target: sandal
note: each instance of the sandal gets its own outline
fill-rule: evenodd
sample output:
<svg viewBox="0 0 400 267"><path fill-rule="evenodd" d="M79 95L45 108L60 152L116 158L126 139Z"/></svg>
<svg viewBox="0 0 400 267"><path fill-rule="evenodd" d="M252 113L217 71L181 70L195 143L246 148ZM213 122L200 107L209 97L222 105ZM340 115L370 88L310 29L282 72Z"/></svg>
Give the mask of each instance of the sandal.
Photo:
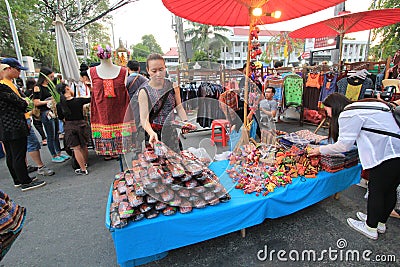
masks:
<svg viewBox="0 0 400 267"><path fill-rule="evenodd" d="M400 219L400 213L399 215L400 210L392 210L391 215L390 213L390 217L396 218Z"/></svg>
<svg viewBox="0 0 400 267"><path fill-rule="evenodd" d="M117 160L119 160L119 156L107 156L103 158L104 161Z"/></svg>

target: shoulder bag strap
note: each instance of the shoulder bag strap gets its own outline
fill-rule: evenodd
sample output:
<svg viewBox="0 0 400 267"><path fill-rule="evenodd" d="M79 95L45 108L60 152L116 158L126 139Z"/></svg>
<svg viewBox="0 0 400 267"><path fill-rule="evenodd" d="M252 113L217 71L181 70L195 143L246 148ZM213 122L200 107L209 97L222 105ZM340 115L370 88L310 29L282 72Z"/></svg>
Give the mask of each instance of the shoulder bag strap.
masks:
<svg viewBox="0 0 400 267"><path fill-rule="evenodd" d="M392 110L388 107L388 108L383 107L369 106L349 106L351 107L347 107L343 110L345 111L350 110L361 109L378 110L388 112Z"/></svg>
<svg viewBox="0 0 400 267"><path fill-rule="evenodd" d="M129 91L137 79L138 79L139 75L137 75L132 81L129 85L127 89L129 90L127 91Z"/></svg>
<svg viewBox="0 0 400 267"><path fill-rule="evenodd" d="M390 132L374 129L363 127L360 129L375 133L389 136L393 137L398 138L400 139L400 135L398 134L397 134Z"/></svg>

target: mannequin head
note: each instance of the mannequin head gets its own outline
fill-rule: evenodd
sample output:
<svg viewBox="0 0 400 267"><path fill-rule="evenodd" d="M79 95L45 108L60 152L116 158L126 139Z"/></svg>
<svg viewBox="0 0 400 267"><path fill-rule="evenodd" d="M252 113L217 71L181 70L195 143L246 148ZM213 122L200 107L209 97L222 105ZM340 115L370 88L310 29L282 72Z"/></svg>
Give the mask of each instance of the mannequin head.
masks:
<svg viewBox="0 0 400 267"><path fill-rule="evenodd" d="M100 45L98 45L97 48L97 55L99 58L100 59L110 59L111 57L112 52L111 47L107 45L105 49Z"/></svg>

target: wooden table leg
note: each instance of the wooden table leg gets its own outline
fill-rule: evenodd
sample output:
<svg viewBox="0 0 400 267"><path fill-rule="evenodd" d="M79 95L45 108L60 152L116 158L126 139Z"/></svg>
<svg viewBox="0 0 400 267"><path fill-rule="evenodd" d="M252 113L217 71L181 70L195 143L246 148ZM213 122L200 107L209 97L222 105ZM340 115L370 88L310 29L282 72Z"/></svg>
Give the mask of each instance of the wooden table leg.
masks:
<svg viewBox="0 0 400 267"><path fill-rule="evenodd" d="M246 234L246 228L240 230L242 238L245 238Z"/></svg>
<svg viewBox="0 0 400 267"><path fill-rule="evenodd" d="M318 130L323 126L326 120L326 118L324 118L320 123L314 132L314 134L317 134Z"/></svg>

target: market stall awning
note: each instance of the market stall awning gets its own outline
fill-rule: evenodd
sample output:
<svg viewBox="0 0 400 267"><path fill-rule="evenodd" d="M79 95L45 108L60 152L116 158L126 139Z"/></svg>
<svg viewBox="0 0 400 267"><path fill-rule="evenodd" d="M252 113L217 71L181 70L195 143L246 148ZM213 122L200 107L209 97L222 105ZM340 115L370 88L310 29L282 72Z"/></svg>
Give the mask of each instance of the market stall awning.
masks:
<svg viewBox="0 0 400 267"><path fill-rule="evenodd" d="M400 8L395 8L391 9L387 9L373 10L355 13L345 12L345 13L329 19L309 25L289 33L289 37L294 38L301 38L299 39L326 37L340 35L339 54L339 64L342 60L342 54L343 38L345 34L355 32L373 29L394 24L400 22Z"/></svg>
<svg viewBox="0 0 400 267"><path fill-rule="evenodd" d="M373 10L355 13L347 13L319 22L309 25L289 33L290 38L298 38L302 39L307 38L314 38L334 36L341 34L344 34L373 29L386 26L400 22L400 8L395 8L391 9L387 9Z"/></svg>
<svg viewBox="0 0 400 267"><path fill-rule="evenodd" d="M269 24L289 20L310 14L333 6L343 2L343 0L327 0L323 1L317 0L305 0L301 1L283 0L203 0L199 1L187 0L163 0L163 4L173 13L178 16L194 22L211 25L220 26L249 26L251 21L249 13L254 7L262 8L262 15L257 19L258 25ZM273 18L270 14L277 11L281 12L280 18Z"/></svg>

